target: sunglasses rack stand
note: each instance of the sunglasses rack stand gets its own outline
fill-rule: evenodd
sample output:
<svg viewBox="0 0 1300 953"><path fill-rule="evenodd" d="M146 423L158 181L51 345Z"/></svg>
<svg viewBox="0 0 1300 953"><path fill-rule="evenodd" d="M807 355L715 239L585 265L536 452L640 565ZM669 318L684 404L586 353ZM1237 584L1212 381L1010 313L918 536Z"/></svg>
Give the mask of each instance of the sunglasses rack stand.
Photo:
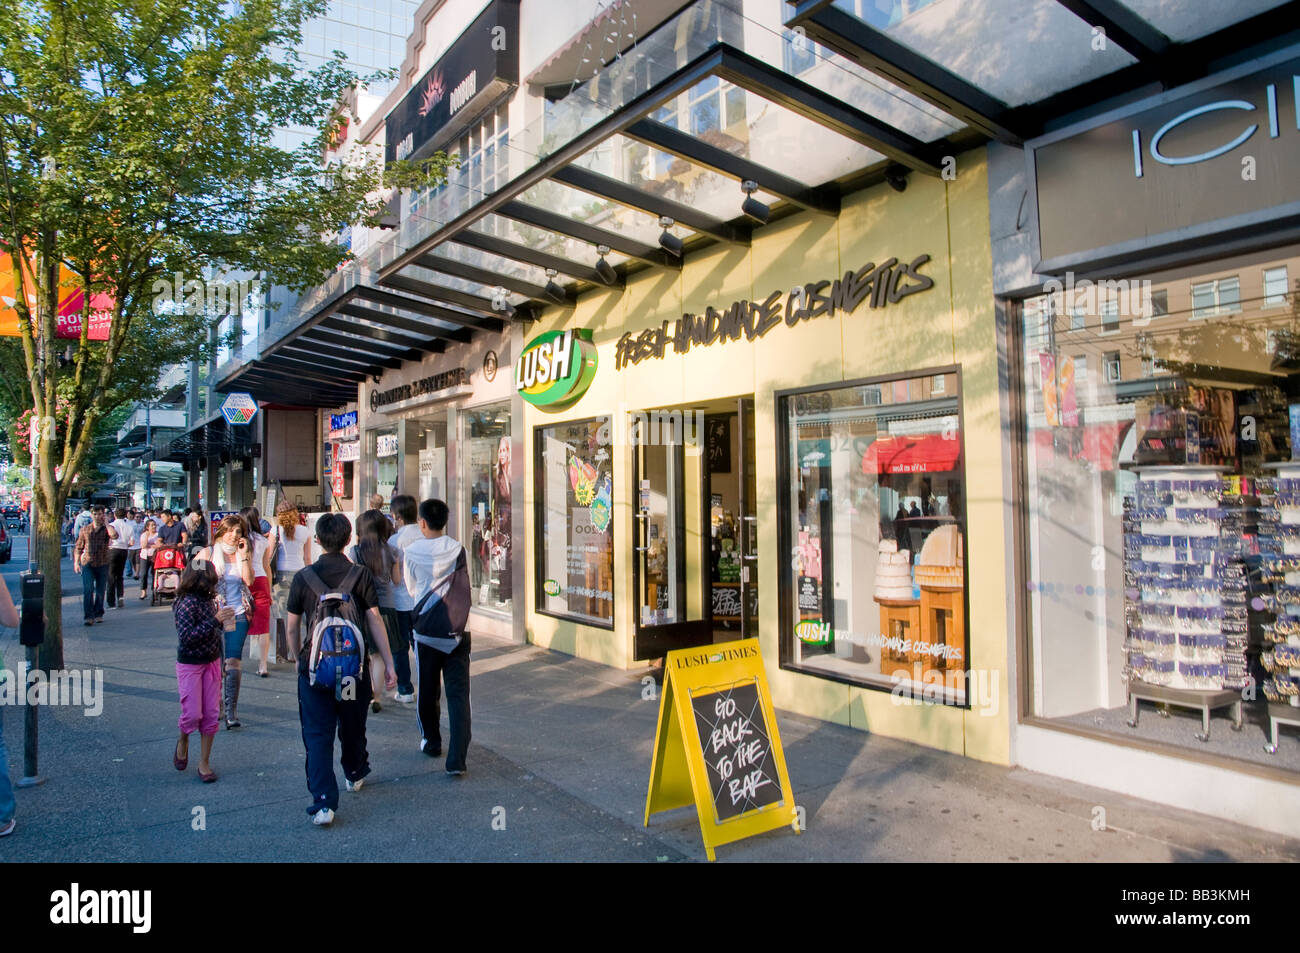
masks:
<svg viewBox="0 0 1300 953"><path fill-rule="evenodd" d="M1270 740L1263 748L1272 755L1278 750L1280 725L1300 726L1300 461L1268 465L1276 474L1270 485L1271 492L1262 496L1260 532L1264 571L1273 583L1275 620L1266 630L1266 640L1260 661L1267 675L1261 682L1261 689L1268 702Z"/></svg>

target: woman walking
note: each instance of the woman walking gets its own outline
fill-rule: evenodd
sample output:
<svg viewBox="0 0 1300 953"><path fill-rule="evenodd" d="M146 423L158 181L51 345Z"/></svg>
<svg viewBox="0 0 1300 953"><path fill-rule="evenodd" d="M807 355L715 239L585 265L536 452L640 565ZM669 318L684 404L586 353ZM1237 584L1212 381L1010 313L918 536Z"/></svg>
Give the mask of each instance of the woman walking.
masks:
<svg viewBox="0 0 1300 953"><path fill-rule="evenodd" d="M139 565L140 599L144 600L151 586L154 557L159 541L155 519L147 519L140 535Z"/></svg>
<svg viewBox="0 0 1300 953"><path fill-rule="evenodd" d="M181 708L178 739L174 753L173 766L180 771L187 770L189 754L189 735L195 731L200 732L201 744L198 776L205 784L218 780L211 768L210 758L219 718L219 691L224 625L235 620L234 610L228 607L217 609L215 599L219 577L210 561L196 558L183 572L173 608L178 640L176 669Z"/></svg>
<svg viewBox="0 0 1300 953"><path fill-rule="evenodd" d="M252 552L244 519L236 514L223 519L216 532L213 546L200 552L196 558L211 561L219 581L217 591L221 605L234 610L233 627L224 631L224 684L225 722L227 730L241 727L237 714L241 677L241 661L249 628L252 605L250 589L254 578Z"/></svg>
<svg viewBox="0 0 1300 953"><path fill-rule="evenodd" d="M259 677L267 677L269 646L271 593L270 580L271 569L270 554L271 544L263 530L261 516L256 507L245 507L239 514L246 522L249 528L249 539L253 546L252 559L254 578L250 587L253 600L253 607L249 627L249 635L253 642L253 652L259 663L257 673Z"/></svg>
<svg viewBox="0 0 1300 953"><path fill-rule="evenodd" d="M388 542L393 529L386 515L380 509L371 509L362 513L358 520L358 541L347 554L352 561L369 569L373 577L380 613L384 620L387 636L394 660L394 673L400 682L402 677L399 668L398 655L405 657L406 651L400 644L400 632L396 611L395 586L404 586L401 562L402 552ZM373 695L371 706L373 712L381 712L383 692L386 676L384 663L378 646L368 644ZM406 677L406 693L412 692L408 670Z"/></svg>
<svg viewBox="0 0 1300 953"><path fill-rule="evenodd" d="M277 634L287 623L288 616L287 605L292 581L297 572L313 561L309 533L301 524L300 513L294 505L286 500L281 500L276 508L276 523L271 541L272 583L272 614L276 624Z"/></svg>

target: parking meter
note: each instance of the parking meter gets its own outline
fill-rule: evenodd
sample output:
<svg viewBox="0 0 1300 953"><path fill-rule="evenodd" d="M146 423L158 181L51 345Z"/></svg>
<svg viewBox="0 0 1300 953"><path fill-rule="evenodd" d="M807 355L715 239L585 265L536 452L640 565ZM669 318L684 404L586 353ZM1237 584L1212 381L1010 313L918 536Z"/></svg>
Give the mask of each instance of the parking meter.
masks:
<svg viewBox="0 0 1300 953"><path fill-rule="evenodd" d="M42 645L45 636L44 606L45 578L41 572L30 572L21 574L21 604L20 641L22 645L32 647Z"/></svg>

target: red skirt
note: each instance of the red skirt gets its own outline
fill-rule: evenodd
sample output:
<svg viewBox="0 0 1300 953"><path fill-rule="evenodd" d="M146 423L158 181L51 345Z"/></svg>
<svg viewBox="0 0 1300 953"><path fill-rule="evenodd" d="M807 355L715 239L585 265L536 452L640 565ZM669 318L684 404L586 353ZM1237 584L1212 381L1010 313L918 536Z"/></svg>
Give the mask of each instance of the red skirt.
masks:
<svg viewBox="0 0 1300 953"><path fill-rule="evenodd" d="M270 616L271 596L269 576L259 576L254 578L253 582L250 588L253 599L253 609L250 620L249 635L255 635L268 634L270 630Z"/></svg>

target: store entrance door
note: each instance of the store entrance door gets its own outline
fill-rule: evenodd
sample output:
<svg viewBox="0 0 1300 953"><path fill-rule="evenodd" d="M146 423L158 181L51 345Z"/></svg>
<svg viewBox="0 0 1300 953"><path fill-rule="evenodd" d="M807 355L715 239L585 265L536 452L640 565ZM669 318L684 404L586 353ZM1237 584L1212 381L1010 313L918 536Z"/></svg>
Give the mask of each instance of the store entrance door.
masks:
<svg viewBox="0 0 1300 953"><path fill-rule="evenodd" d="M753 397L721 402L706 415L703 452L705 493L708 508L705 522L708 550L707 596L715 642L756 637L759 599L757 583L757 535Z"/></svg>

